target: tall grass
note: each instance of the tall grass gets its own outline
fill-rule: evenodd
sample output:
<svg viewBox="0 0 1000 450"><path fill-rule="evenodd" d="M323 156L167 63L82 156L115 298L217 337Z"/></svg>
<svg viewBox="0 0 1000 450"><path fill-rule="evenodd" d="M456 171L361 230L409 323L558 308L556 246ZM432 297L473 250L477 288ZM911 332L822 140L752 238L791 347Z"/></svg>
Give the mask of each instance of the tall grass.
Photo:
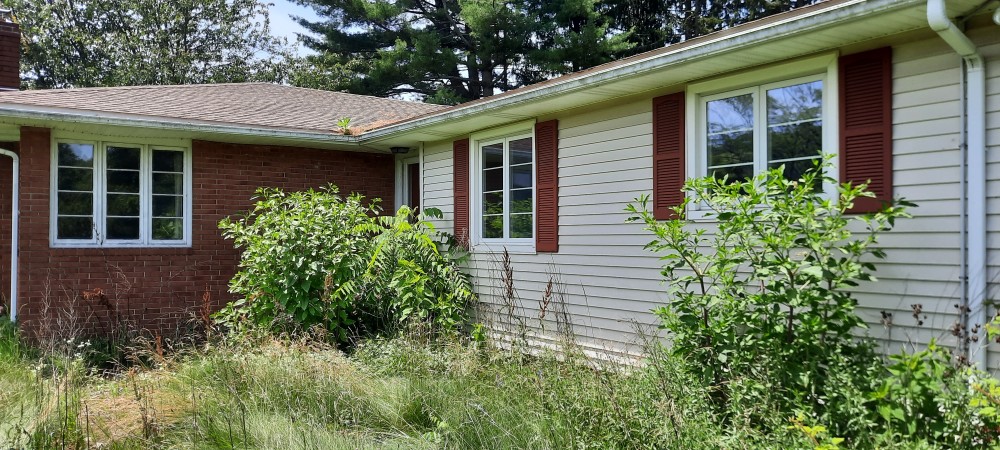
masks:
<svg viewBox="0 0 1000 450"><path fill-rule="evenodd" d="M651 358L643 369L597 364L571 349L532 356L460 340L431 341L407 337L363 342L350 357L335 349L316 344L271 340L249 344L219 344L164 360L158 368L126 371L113 378L90 376L70 361L60 368L36 369L41 360L20 342L11 327L0 328L0 447L61 448L370 448L790 448L802 443L797 435L780 433L767 435L745 430L723 429L709 411L707 394L688 381L680 367L666 357Z"/></svg>

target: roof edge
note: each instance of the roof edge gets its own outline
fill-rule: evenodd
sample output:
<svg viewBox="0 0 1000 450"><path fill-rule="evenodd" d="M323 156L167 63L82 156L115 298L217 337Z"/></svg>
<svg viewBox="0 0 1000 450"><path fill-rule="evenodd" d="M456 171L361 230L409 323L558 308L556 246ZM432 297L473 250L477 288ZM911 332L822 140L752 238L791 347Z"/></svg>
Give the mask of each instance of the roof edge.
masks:
<svg viewBox="0 0 1000 450"><path fill-rule="evenodd" d="M0 103L0 117L7 117L25 119L62 121L79 123L187 131L195 131L243 136L275 138L323 143L359 144L359 136L349 136L318 132L284 130L271 128L243 126L232 124L221 124L204 121L182 120L144 116L138 117L134 115L77 110L49 107L31 106L7 103Z"/></svg>

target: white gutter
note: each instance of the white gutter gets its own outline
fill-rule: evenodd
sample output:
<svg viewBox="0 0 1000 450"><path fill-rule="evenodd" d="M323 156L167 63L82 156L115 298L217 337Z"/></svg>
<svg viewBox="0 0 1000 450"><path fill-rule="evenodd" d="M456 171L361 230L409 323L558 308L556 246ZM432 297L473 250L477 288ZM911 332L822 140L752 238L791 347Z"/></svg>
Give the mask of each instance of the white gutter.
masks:
<svg viewBox="0 0 1000 450"><path fill-rule="evenodd" d="M18 259L19 235L18 231L19 217L19 156L15 153L4 149L0 149L0 155L9 156L12 160L12 196L11 219L11 253L10 262L11 266L10 283L10 311L9 316L11 322L16 322L18 307L17 301L18 285Z"/></svg>
<svg viewBox="0 0 1000 450"><path fill-rule="evenodd" d="M944 0L927 0L927 18L929 26L962 58L966 88L961 97L965 120L962 125L965 132L965 140L962 144L963 151L967 153L965 168L967 175L966 217L967 241L961 245L967 245L965 273L961 275L967 279L966 312L967 322L963 324L966 329L978 329L979 333L974 336L967 355L979 368L985 370L987 366L987 349L988 341L985 331L988 316L985 304L987 270L986 193L986 77L984 60L975 44L948 18Z"/></svg>

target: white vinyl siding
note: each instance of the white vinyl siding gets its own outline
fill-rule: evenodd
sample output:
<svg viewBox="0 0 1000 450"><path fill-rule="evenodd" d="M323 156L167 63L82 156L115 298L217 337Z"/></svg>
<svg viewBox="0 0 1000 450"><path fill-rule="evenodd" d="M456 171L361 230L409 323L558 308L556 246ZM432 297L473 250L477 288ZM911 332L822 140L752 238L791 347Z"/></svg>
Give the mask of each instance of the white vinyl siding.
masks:
<svg viewBox="0 0 1000 450"><path fill-rule="evenodd" d="M626 103L604 104L559 115L559 200L560 252L553 254L511 254L516 286L527 325L537 324L538 304L553 269L563 281L579 340L617 351L637 350L641 341L634 324L654 326L659 322L649 310L668 301L667 286L663 284L658 257L642 249L651 238L639 224L626 224L624 206L638 196L652 191L651 96ZM934 337L951 346L957 343L947 330L959 319L955 305L960 302L959 263L960 228L959 59L938 37L928 34L925 39L894 46L893 91L894 193L918 204L913 218L897 221L897 228L880 239L888 259L878 264L877 281L856 287L860 315L871 325L867 333L883 342L885 351L894 351L909 343L923 344ZM990 299L1000 298L1000 203L1000 34L990 28L970 31L989 59L989 161ZM424 187L427 204L446 212L441 229L452 229L451 141L428 143L425 147ZM477 288L485 302L497 302L497 255L475 254L470 264ZM882 311L892 315L892 327L881 325ZM919 327L910 305L922 305ZM996 351L990 364L997 367Z"/></svg>

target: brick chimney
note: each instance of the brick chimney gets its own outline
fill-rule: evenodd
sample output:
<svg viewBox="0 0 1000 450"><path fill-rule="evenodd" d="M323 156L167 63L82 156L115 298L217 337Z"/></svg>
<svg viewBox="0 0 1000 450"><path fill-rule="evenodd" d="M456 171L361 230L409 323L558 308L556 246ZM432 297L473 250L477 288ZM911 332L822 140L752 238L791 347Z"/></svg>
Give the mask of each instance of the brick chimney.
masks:
<svg viewBox="0 0 1000 450"><path fill-rule="evenodd" d="M0 9L0 91L5 90L18 90L20 87L20 58L21 36L19 26L15 21L11 10L7 9Z"/></svg>

